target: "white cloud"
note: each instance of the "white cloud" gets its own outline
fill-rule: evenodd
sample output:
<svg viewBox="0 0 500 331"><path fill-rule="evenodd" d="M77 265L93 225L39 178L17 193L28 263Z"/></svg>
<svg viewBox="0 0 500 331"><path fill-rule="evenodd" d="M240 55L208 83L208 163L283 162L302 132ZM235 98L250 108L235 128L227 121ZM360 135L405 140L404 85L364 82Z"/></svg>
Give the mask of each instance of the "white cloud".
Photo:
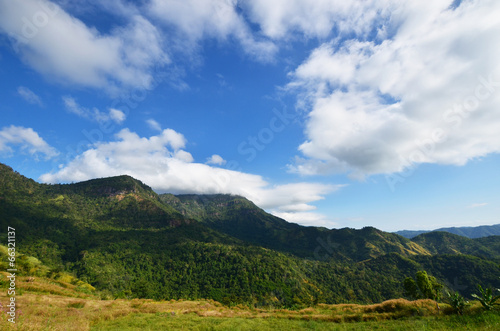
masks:
<svg viewBox="0 0 500 331"><path fill-rule="evenodd" d="M116 123L120 124L125 121L126 117L125 113L117 109L111 108L109 110L109 118L115 122Z"/></svg>
<svg viewBox="0 0 500 331"><path fill-rule="evenodd" d="M323 184L302 182L303 183L297 183L278 185L271 187L265 191L259 193L260 195L254 198L260 201L259 205L266 209L276 209L282 212L300 212L314 210L315 206L308 205L308 201L315 201L322 200L324 195L337 190L343 187L343 185L327 185ZM279 205L279 209L275 207Z"/></svg>
<svg viewBox="0 0 500 331"><path fill-rule="evenodd" d="M151 129L157 131L162 131L161 126L156 120L152 119L149 119L145 121Z"/></svg>
<svg viewBox="0 0 500 331"><path fill-rule="evenodd" d="M173 28L180 33L185 41L182 46L185 48L196 49L198 42L204 38L215 38L221 41L225 41L230 38L235 38L241 45L245 52L260 61L267 61L271 60L277 51L277 47L271 41L263 39L259 40L253 35L243 16L238 12L237 0L217 0L211 1L197 0L171 1L151 0L149 7L150 13L168 26Z"/></svg>
<svg viewBox="0 0 500 331"><path fill-rule="evenodd" d="M323 174L348 171L352 177L361 178L367 175L405 171L421 163L464 165L470 159L500 151L500 141L497 134L500 130L500 114L494 110L500 108L500 59L495 55L500 53L500 1L464 1L455 9L450 8L450 1L414 2L399 2L385 25L385 29L393 31L385 40L369 41L352 39L325 43L313 51L307 60L292 73L289 90L298 92L298 105L310 110L305 131L307 140L298 148L302 154L289 168L293 171L304 174ZM361 28L368 31L370 26ZM375 19L367 23L381 21ZM373 23L372 29L379 23Z"/></svg>
<svg viewBox="0 0 500 331"><path fill-rule="evenodd" d="M188 163L193 162L194 160L194 159L190 153L183 150L177 150L173 155L174 158L181 161Z"/></svg>
<svg viewBox="0 0 500 331"><path fill-rule="evenodd" d="M253 22L259 25L264 35L274 39L286 39L297 33L310 38L326 38L334 29L340 34L356 34L361 37L371 33L376 22L383 21L390 12L391 5L394 1L377 0L359 1L331 0L275 0L271 1L265 0L243 0L243 7L247 9L248 15Z"/></svg>
<svg viewBox="0 0 500 331"><path fill-rule="evenodd" d="M79 105L78 104L74 98L67 96L62 98L65 106L68 111L81 117L83 117L88 118L92 112L90 110L83 108Z"/></svg>
<svg viewBox="0 0 500 331"><path fill-rule="evenodd" d="M41 181L49 183L81 181L96 178L127 174L144 182L159 192L208 194L224 193L245 196L261 207L279 212L293 213L314 210L314 206L309 204L322 198L327 194L342 187L315 183L300 183L281 185L272 185L265 181L261 176L215 167L200 163L195 163L191 154L184 150L187 142L183 135L171 129L164 130L158 135L147 138L141 137L128 129L124 129L116 135L117 141L98 143L88 150L84 152L54 173L47 173L39 177Z"/></svg>
<svg viewBox="0 0 500 331"><path fill-rule="evenodd" d="M46 0L30 0L16 1L0 0L0 30L10 36L15 48L25 62L37 71L48 77L62 81L84 86L103 88L114 94L119 87L149 88L152 81L151 71L156 66L166 64L169 60L162 48L160 35L156 28L142 16L137 15L129 17L127 26L114 29L110 34L102 34L96 28L90 27L66 12L56 4Z"/></svg>
<svg viewBox="0 0 500 331"><path fill-rule="evenodd" d="M227 161L223 159L220 155L214 154L209 158L207 159L206 164L221 165L227 164L226 163Z"/></svg>
<svg viewBox="0 0 500 331"><path fill-rule="evenodd" d="M308 212L287 212L271 211L271 214L286 220L290 222L299 224L305 226L316 226L316 227L320 226L329 228L333 228L339 225L330 219L326 216L322 214L318 213Z"/></svg>
<svg viewBox="0 0 500 331"><path fill-rule="evenodd" d="M52 147L31 128L26 128L12 125L9 127L5 127L0 130L0 152L13 153L12 144L20 147L21 152L27 152L36 158L39 154L43 154L47 160L54 157L59 154L56 149Z"/></svg>
<svg viewBox="0 0 500 331"><path fill-rule="evenodd" d="M17 90L18 94L25 100L29 103L32 104L39 105L37 106L43 107L43 103L38 95L37 95L32 91L28 88L23 86L19 86Z"/></svg>
<svg viewBox="0 0 500 331"><path fill-rule="evenodd" d="M81 117L87 119L101 123L112 121L118 124L120 124L124 122L126 118L126 114L118 109L109 108L108 113L101 112L100 110L94 107L90 109L83 107L78 104L75 99L69 96L66 96L62 98L65 106L68 111Z"/></svg>

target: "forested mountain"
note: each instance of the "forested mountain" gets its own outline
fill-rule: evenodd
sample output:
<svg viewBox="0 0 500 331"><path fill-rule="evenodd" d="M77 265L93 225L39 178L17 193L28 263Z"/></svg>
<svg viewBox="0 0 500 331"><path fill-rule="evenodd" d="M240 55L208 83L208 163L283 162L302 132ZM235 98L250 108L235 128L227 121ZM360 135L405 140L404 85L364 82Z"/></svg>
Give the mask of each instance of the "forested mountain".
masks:
<svg viewBox="0 0 500 331"><path fill-rule="evenodd" d="M361 230L347 228L330 230L318 227L307 227L288 222L265 212L246 199L241 197L226 195L180 195L162 194L160 199L188 218L197 220L213 229L250 243L307 258L318 259L332 258L359 261L377 257L390 252L397 252L404 256L429 253L411 241L394 234L381 231L371 227L367 227Z"/></svg>
<svg viewBox="0 0 500 331"><path fill-rule="evenodd" d="M466 239L421 237L411 240L369 227L360 230L305 227L290 223L267 213L244 198L230 195L159 195L138 180L128 176L121 176L63 185L40 184L15 172L7 166L0 163L0 228L15 227L17 247L20 253L34 256L50 268L72 274L110 297L140 297L160 299L215 299L226 304L243 303L251 305L298 306L316 303L375 302L403 296L402 280L423 268L451 287L458 282L464 295L469 295L478 283L488 286L498 286L498 237L492 237L486 242ZM6 230L0 232L0 241L6 243Z"/></svg>
<svg viewBox="0 0 500 331"><path fill-rule="evenodd" d="M484 226L470 227L456 227L440 228L432 231L430 230L415 230L417 231L409 230L405 230L394 232L397 234L410 239L424 233L440 231L438 232L446 232L470 238L472 239L485 237L490 236L495 236L500 235L500 223L495 225Z"/></svg>
<svg viewBox="0 0 500 331"><path fill-rule="evenodd" d="M500 245L494 245L500 242L500 236L472 239L446 232L433 231L431 232L422 234L413 238L412 241L423 247L432 254L458 254L471 255L491 259L496 259L500 260Z"/></svg>

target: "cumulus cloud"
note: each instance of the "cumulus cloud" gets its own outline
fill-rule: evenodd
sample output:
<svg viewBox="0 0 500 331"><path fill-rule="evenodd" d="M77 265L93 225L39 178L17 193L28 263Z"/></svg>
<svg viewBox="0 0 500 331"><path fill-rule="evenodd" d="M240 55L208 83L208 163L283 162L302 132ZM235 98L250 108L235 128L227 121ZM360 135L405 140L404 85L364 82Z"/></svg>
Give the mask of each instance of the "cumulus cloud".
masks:
<svg viewBox="0 0 500 331"><path fill-rule="evenodd" d="M263 38L256 38L249 27L239 9L235 0L216 0L212 1L196 0L174 1L151 0L149 7L149 12L166 25L173 28L183 36L186 42L182 47L196 48L198 42L204 38L214 38L224 42L231 37L239 42L245 52L257 60L262 61L271 61L277 51L277 48L274 43Z"/></svg>
<svg viewBox="0 0 500 331"><path fill-rule="evenodd" d="M292 72L288 90L298 93L298 104L309 112L305 130L306 139L299 147L301 154L290 166L291 171L303 174L324 174L346 171L355 179L374 174L386 174L405 171L423 163L463 165L471 159L500 151L500 141L497 134L500 130L500 115L494 110L500 108L500 60L497 55L500 50L500 1L464 1L452 8L449 1L415 2L400 2L391 12L390 19L384 22L384 30L393 31L382 40L363 40L359 38L326 42L313 51L305 62ZM368 19L368 23L381 21Z"/></svg>
<svg viewBox="0 0 500 331"><path fill-rule="evenodd" d="M111 108L108 109L108 113L103 112L98 109L94 107L90 109L83 107L78 104L75 99L69 96L62 97L66 110L80 117L101 123L112 121L118 124L120 124L125 121L126 117L125 113L117 109Z"/></svg>
<svg viewBox="0 0 500 331"><path fill-rule="evenodd" d="M39 105L37 106L43 107L43 103L39 96L32 91L28 88L23 86L19 86L17 90L18 94L25 100L29 103L32 104Z"/></svg>
<svg viewBox="0 0 500 331"><path fill-rule="evenodd" d="M56 172L43 174L40 178L41 182L52 183L80 181L96 178L127 174L143 181L158 192L209 194L223 193L245 196L262 208L290 213L310 211L315 209L310 203L322 199L326 194L341 188L340 186L312 183L298 183L282 185L271 185L260 176L221 168L195 162L191 154L185 150L187 141L183 135L171 129L164 130L158 135L147 138L141 137L128 129L123 129L116 136L116 141L98 143L63 166Z"/></svg>
<svg viewBox="0 0 500 331"><path fill-rule="evenodd" d="M12 146L19 146L21 152L25 152L37 158L39 154L43 154L46 160L52 158L59 154L56 149L52 147L31 128L27 128L18 126L11 125L11 126L2 128L0 131L0 152L14 153Z"/></svg>
<svg viewBox="0 0 500 331"><path fill-rule="evenodd" d="M220 155L214 154L209 158L207 159L206 164L221 165L227 164L226 163L227 161L223 159Z"/></svg>
<svg viewBox="0 0 500 331"><path fill-rule="evenodd" d="M103 88L113 93L120 87L148 88L152 81L152 71L154 67L168 63L169 59L162 49L160 33L147 19L139 15L128 17L127 25L115 29L108 34L101 33L95 28L88 26L65 11L55 3L45 0L34 0L16 1L0 0L0 30L10 37L17 51L25 62L37 71L50 78L83 86Z"/></svg>

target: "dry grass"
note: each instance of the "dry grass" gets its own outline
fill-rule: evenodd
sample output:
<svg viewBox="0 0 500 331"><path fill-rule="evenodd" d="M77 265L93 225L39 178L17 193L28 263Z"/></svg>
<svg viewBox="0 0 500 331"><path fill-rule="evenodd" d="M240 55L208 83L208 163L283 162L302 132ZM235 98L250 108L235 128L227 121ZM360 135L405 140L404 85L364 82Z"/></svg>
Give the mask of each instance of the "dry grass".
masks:
<svg viewBox="0 0 500 331"><path fill-rule="evenodd" d="M33 281L21 277L17 283L17 323L13 327L7 320L7 316L3 312L0 321L0 329L5 329L9 326L19 330L88 330L93 326L97 324L133 314L150 314L154 316L176 317L188 314L195 314L200 317L207 318L247 318L278 319L310 321L346 322L377 321L415 316L433 316L442 314L433 300L408 301L403 299L391 300L379 304L367 305L346 304L336 305L330 305L322 304L296 311L284 309L251 309L244 306L226 307L212 300L189 301L179 300L172 300L159 302L145 299L123 300L100 300L97 296L83 292L80 288L69 283L63 284L45 279L37 278ZM0 302L5 307L8 301L6 288L0 290Z"/></svg>

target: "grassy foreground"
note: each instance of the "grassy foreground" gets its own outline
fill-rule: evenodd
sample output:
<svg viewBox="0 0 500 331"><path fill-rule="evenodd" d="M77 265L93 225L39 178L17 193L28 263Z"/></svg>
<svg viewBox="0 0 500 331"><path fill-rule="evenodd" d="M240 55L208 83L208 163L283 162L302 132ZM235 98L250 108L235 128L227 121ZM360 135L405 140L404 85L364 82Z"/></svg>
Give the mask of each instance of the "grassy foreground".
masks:
<svg viewBox="0 0 500 331"><path fill-rule="evenodd" d="M85 289L68 283L43 278L21 277L16 282L17 320L15 324L10 323L6 314L6 305L8 301L7 291L4 287L0 296L0 330L29 330L212 330L411 330L500 330L500 314L496 312L483 313L478 303L474 304L465 316L451 315L447 304L438 304L431 300L408 301L403 299L390 300L379 304L367 305L346 304L336 305L320 305L300 310L272 309L252 309L244 306L228 307L212 300L200 301L168 301L158 302L144 299L124 300L102 300Z"/></svg>

